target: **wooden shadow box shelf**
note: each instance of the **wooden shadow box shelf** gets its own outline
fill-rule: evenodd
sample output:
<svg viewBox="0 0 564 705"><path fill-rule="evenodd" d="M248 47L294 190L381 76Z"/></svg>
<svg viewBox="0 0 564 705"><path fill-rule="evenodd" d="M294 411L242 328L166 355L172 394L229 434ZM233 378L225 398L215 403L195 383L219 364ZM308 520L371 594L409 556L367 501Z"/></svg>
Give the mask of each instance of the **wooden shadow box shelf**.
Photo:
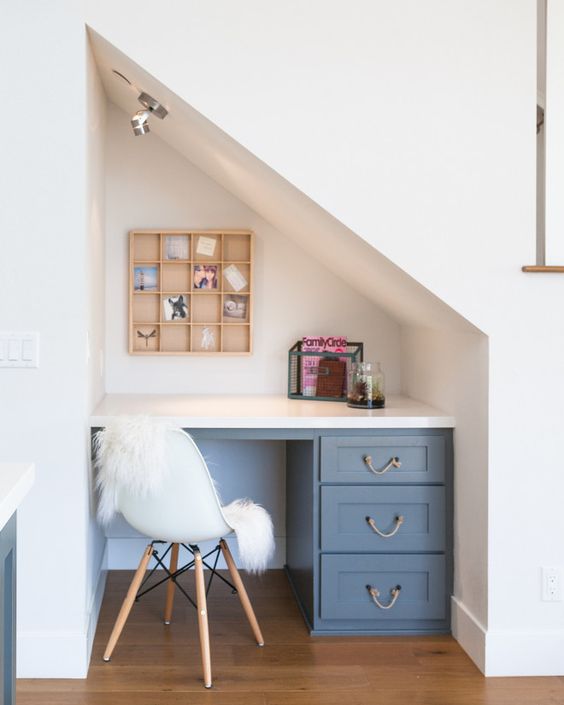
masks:
<svg viewBox="0 0 564 705"><path fill-rule="evenodd" d="M240 230L224 231L143 230L130 232L129 327L129 353L136 355L243 355L252 353L252 288L253 232Z"/></svg>

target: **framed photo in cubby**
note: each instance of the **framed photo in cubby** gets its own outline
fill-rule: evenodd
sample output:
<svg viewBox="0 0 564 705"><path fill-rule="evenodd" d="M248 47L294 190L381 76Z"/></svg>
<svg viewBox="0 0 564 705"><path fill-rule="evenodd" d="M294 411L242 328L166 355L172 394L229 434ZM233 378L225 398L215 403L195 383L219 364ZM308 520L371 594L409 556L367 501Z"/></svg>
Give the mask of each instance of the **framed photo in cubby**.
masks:
<svg viewBox="0 0 564 705"><path fill-rule="evenodd" d="M172 260L189 260L189 252L190 240L188 235L169 235L164 238L164 259L169 261Z"/></svg>
<svg viewBox="0 0 564 705"><path fill-rule="evenodd" d="M247 318L248 296L231 294L229 295L224 295L223 308L223 315L224 319L232 319L236 321L244 320Z"/></svg>
<svg viewBox="0 0 564 705"><path fill-rule="evenodd" d="M158 266L136 266L134 269L134 291L139 292L153 292L158 290Z"/></svg>
<svg viewBox="0 0 564 705"><path fill-rule="evenodd" d="M208 265L194 264L193 285L194 289L216 290L218 287L218 265L213 264Z"/></svg>
<svg viewBox="0 0 564 705"><path fill-rule="evenodd" d="M165 321L186 320L188 319L189 313L187 298L184 294L177 294L179 295L163 298L163 315Z"/></svg>
<svg viewBox="0 0 564 705"><path fill-rule="evenodd" d="M129 353L133 355L248 355L252 353L253 267L253 233L248 230L138 230L130 232L129 317Z"/></svg>

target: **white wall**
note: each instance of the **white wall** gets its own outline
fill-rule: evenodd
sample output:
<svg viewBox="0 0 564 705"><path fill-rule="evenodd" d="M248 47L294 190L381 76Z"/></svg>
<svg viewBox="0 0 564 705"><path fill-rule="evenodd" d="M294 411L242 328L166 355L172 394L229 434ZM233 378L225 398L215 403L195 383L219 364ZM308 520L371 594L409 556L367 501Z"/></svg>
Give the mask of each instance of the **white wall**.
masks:
<svg viewBox="0 0 564 705"><path fill-rule="evenodd" d="M453 415L457 419L454 434L455 479L454 484L454 597L452 601L452 622L453 634L464 646L481 669L485 669L486 636L488 621L488 339L482 334L465 334L410 327L402 328L402 391L412 398L424 400Z"/></svg>
<svg viewBox="0 0 564 705"><path fill-rule="evenodd" d="M366 359L380 359L386 372L389 393L399 393L399 325L310 256L152 133L140 139L132 134L129 115L109 103L107 132L106 291L107 338L106 343L106 391L116 393L200 393L285 394L287 390L287 349L304 334L342 334L365 343ZM127 352L128 230L141 227L180 228L250 228L255 232L254 355L240 358L171 357L131 357ZM219 483L224 502L240 496L250 496L269 510L274 522L277 550L270 567L282 568L285 562L285 445L278 443L251 444L234 441L203 444L215 479ZM135 568L146 542L122 520L116 519L108 529L108 569ZM236 556L237 547L234 541L231 548Z"/></svg>
<svg viewBox="0 0 564 705"><path fill-rule="evenodd" d="M564 279L523 276L519 267L534 258L535 128L535 0L427 0L372 0L263 3L258 0L160 3L158 13L148 2L87 0L87 22L275 170L489 335L488 572L488 623L483 661L488 674L562 673L562 603L540 602L540 565L561 565L564 516L560 508L564 487L561 457L564 338L560 312ZM39 604L33 582L20 583L20 668L37 662L49 673L80 673L85 660L86 566L81 561L68 581L55 580L55 565L45 547L87 556L87 496L84 434L87 372L85 361L87 307L84 268L71 266L85 259L85 54L82 5L66 1L18 3L8 0L1 7L10 19L0 24L5 93L16 96L18 110L3 112L2 227L4 248L0 268L4 289L2 311L6 327L41 330L41 369L34 371L2 371L1 452L5 460L22 460L22 447L37 464L37 483L20 514L20 575L40 575L45 594ZM479 512L479 493L468 499L468 513Z"/></svg>
<svg viewBox="0 0 564 705"><path fill-rule="evenodd" d="M564 211L561 194L564 175L564 130L561 125L564 118L564 3L560 0L547 0L546 85L545 103L546 107L545 119L546 151L546 265L561 265L564 261L564 235L563 231Z"/></svg>
<svg viewBox="0 0 564 705"><path fill-rule="evenodd" d="M87 2L87 18L92 27L271 167L491 337L489 349L488 488L488 631L482 661L488 674L564 673L559 650L563 639L562 604L541 602L540 565L563 565L560 536L564 535L564 516L559 507L564 488L559 431L564 423L562 408L564 341L559 302L564 294L564 279L526 277L519 269L535 257L535 207L536 1L532 0L465 1L372 0L263 3L258 0L213 3L171 2L143 15L137 3ZM480 513L480 493L468 499L468 512Z"/></svg>
<svg viewBox="0 0 564 705"><path fill-rule="evenodd" d="M86 214L85 93L86 41L81 6L71 0L61 0L48 4L33 0L27 3L5 0L0 11L0 62L3 67L3 96L8 96L12 107L2 112L2 149L0 229L3 238L0 265L2 327L9 330L40 331L40 364L38 369L0 369L0 457L7 461L35 461L36 483L18 513L18 674L22 676L85 676L87 665L87 566L88 480L85 442L88 371L86 362L87 290L85 282L86 260Z"/></svg>
<svg viewBox="0 0 564 705"><path fill-rule="evenodd" d="M86 349L88 368L88 386L85 414L89 415L104 394L105 296L105 175L106 121L106 98L89 42L86 47L86 190L86 257L85 266L88 324ZM87 647L91 649L105 584L106 572L102 565L106 542L105 537L96 520L93 474L91 464L87 463L89 470L87 487L90 513L88 518L86 595ZM90 429L85 428L85 452L88 453Z"/></svg>
<svg viewBox="0 0 564 705"><path fill-rule="evenodd" d="M365 360L380 360L386 373L389 393L399 393L399 327L397 323L265 221L247 206L210 179L151 132L142 138L134 136L130 126L130 116L110 104L108 112L106 211L106 390L110 393L147 393L262 394L287 392L287 349L305 334L342 335L365 342ZM255 233L254 306L254 342L252 356L224 358L199 356L140 357L128 355L128 231L137 228L188 228L251 228Z"/></svg>

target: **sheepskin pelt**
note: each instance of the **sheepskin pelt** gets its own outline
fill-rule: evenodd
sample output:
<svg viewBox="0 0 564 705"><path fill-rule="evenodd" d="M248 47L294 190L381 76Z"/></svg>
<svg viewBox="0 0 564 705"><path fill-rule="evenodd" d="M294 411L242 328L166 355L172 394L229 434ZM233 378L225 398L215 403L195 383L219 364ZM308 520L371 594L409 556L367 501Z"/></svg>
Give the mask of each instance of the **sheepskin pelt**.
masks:
<svg viewBox="0 0 564 705"><path fill-rule="evenodd" d="M169 424L147 416L119 416L112 419L105 427L94 435L95 465L97 471L96 484L99 492L98 519L103 524L108 524L116 513L119 489L124 488L138 496L145 496L150 492L158 490L167 471L166 458L166 435L172 428Z"/></svg>
<svg viewBox="0 0 564 705"><path fill-rule="evenodd" d="M158 490L168 470L166 459L166 436L170 431L183 432L167 423L148 416L119 416L112 419L105 428L94 435L95 465L97 471L96 484L99 492L98 519L103 524L108 524L117 512L119 491L124 489L139 496L144 496ZM226 522L236 532L240 561L243 568L252 573L264 572L274 552L273 526L270 516L264 508L248 499L239 499L222 508Z"/></svg>
<svg viewBox="0 0 564 705"><path fill-rule="evenodd" d="M226 521L234 530L237 536L240 561L243 568L252 573L260 573L265 571L270 560L274 553L274 546L273 527L270 515L264 508L248 499L238 499L223 507L223 511Z"/></svg>

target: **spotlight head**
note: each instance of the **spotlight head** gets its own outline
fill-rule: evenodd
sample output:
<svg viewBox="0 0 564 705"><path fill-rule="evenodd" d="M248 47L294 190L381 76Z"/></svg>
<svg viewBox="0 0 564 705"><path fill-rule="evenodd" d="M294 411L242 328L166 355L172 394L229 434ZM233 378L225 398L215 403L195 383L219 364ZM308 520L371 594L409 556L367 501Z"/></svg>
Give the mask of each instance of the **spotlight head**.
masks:
<svg viewBox="0 0 564 705"><path fill-rule="evenodd" d="M140 110L131 118L131 123L135 136L143 135L148 133L150 131L148 123L148 117L150 113L148 110Z"/></svg>
<svg viewBox="0 0 564 705"><path fill-rule="evenodd" d="M141 92L141 93L138 97L138 101L143 105L146 110L160 119L164 119L168 113L167 109L151 96L145 92Z"/></svg>

